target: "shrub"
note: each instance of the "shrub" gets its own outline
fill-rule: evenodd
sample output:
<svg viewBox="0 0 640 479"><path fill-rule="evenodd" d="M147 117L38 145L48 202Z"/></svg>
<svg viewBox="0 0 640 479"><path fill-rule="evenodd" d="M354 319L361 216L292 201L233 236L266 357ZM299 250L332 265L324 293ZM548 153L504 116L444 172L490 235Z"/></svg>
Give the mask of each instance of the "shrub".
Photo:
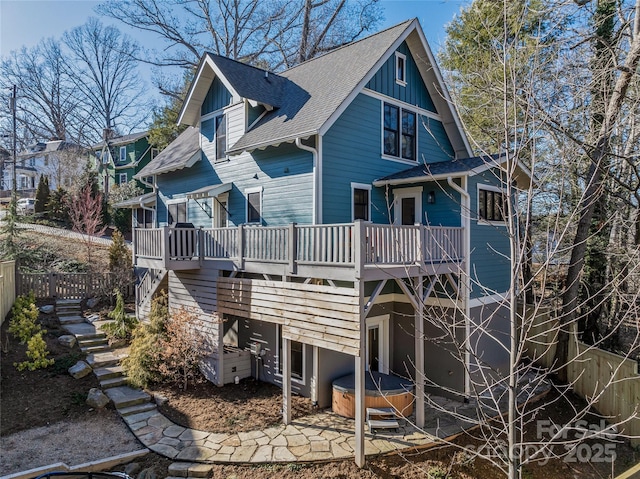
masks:
<svg viewBox="0 0 640 479"><path fill-rule="evenodd" d="M119 339L127 340L131 339L133 330L134 330L138 322L135 316L130 316L125 312L124 301L122 294L119 290L116 290L116 304L114 309L108 313L108 317L112 319L114 322L104 324L101 328L110 340Z"/></svg>
<svg viewBox="0 0 640 479"><path fill-rule="evenodd" d="M160 354L160 339L164 336L166 322L168 317L168 300L167 295L163 290L152 302L149 321L144 323L140 322L133 331L129 354L121 363L132 386L144 388L150 383L157 381L161 378L159 370Z"/></svg>
<svg viewBox="0 0 640 479"><path fill-rule="evenodd" d="M51 358L46 358L49 354L46 343L42 336L44 331L40 331L29 339L27 345L27 357L31 359L31 361L26 361L19 363L14 363L14 366L20 371L27 369L31 371L41 368L45 368L53 365L55 361Z"/></svg>
<svg viewBox="0 0 640 479"><path fill-rule="evenodd" d="M200 365L207 353L206 345L201 329L201 322L196 314L182 308L170 316L166 324L166 330L164 336L160 341L160 354L161 358L159 370L164 379L180 385L186 391L189 382L194 382L201 376Z"/></svg>
<svg viewBox="0 0 640 479"><path fill-rule="evenodd" d="M35 298L33 292L28 295L22 295L17 297L11 310L11 318L8 331L19 340L20 344L26 344L33 336L42 331L42 327L36 323L39 315L39 311L35 303Z"/></svg>

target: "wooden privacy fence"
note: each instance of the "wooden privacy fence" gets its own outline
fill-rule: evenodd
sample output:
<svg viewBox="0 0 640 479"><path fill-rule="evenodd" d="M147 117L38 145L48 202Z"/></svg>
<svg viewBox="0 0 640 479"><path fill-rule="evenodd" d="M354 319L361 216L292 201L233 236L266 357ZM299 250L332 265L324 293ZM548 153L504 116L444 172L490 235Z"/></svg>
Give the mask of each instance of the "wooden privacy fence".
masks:
<svg viewBox="0 0 640 479"><path fill-rule="evenodd" d="M116 285L117 277L112 273L67 273L52 272L48 273L17 273L18 294L27 294L32 290L36 298L77 299L85 299L90 297L110 294ZM125 296L129 297L135 294L134 286L130 285L125 292Z"/></svg>
<svg viewBox="0 0 640 479"><path fill-rule="evenodd" d="M568 381L573 384L574 392L587 400L599 396L594 406L600 414L610 417L612 422L623 421L628 418L634 417L621 426L624 436L636 436L630 440L634 446L640 445L640 376L638 372L638 361L591 346L578 340L575 333L570 337L569 360L567 371ZM547 311L538 311L534 318L528 317L530 325L525 343L528 356L542 366L549 368L553 365L557 341L558 320L552 317L551 312ZM533 311L528 311L528 315L533 315Z"/></svg>
<svg viewBox="0 0 640 479"><path fill-rule="evenodd" d="M0 262L0 323L1 325L8 313L11 309L15 300L16 293L15 274L15 261L8 261L4 262Z"/></svg>

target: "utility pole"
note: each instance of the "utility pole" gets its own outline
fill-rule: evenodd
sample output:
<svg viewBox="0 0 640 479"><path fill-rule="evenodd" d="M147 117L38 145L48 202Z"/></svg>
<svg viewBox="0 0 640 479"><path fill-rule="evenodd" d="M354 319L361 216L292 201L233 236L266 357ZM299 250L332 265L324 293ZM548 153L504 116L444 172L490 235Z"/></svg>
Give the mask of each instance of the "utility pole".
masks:
<svg viewBox="0 0 640 479"><path fill-rule="evenodd" d="M16 141L17 137L16 114L16 109L17 87L14 83L13 90L10 105L12 111L13 133L12 145L13 167L13 174L12 197L12 209L16 208L17 196L17 177L16 173L17 167L17 145ZM12 214L15 214L15 211L12 211Z"/></svg>

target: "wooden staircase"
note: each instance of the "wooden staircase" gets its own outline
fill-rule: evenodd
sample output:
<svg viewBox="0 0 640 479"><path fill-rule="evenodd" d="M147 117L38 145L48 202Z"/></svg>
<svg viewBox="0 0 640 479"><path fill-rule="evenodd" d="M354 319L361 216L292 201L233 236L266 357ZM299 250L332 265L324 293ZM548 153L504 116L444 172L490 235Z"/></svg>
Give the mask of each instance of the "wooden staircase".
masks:
<svg viewBox="0 0 640 479"><path fill-rule="evenodd" d="M160 287L168 291L167 270L161 269L147 269L141 279L136 286L136 316L138 320L143 321L148 319L151 309L151 302L156 292Z"/></svg>

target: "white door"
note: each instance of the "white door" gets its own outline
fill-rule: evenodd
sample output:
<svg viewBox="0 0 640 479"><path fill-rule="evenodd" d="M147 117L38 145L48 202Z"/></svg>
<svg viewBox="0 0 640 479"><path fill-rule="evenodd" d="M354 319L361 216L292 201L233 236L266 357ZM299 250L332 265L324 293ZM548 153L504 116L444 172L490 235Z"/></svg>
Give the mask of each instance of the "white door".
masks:
<svg viewBox="0 0 640 479"><path fill-rule="evenodd" d="M388 374L389 370L389 315L379 316L380 317L367 318L366 323L367 327L366 332L366 358L365 367L367 371L375 371Z"/></svg>
<svg viewBox="0 0 640 479"><path fill-rule="evenodd" d="M417 223L422 223L423 216L422 209L422 187L415 187L411 188L393 189L394 199L394 224L399 225L413 225Z"/></svg>

